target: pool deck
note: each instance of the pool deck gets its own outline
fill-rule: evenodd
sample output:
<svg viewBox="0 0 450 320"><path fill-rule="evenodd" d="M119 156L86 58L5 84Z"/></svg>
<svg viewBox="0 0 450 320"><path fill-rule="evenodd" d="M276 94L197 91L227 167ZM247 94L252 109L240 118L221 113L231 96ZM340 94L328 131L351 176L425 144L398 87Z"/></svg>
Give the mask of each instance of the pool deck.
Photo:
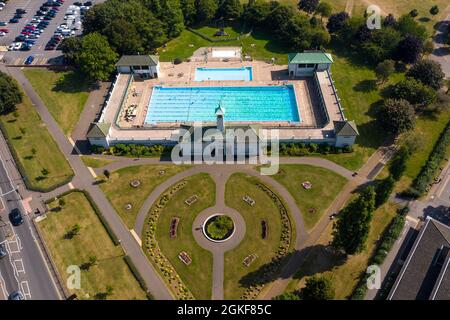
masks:
<svg viewBox="0 0 450 320"><path fill-rule="evenodd" d="M328 115L330 121L324 126L325 121L321 115L319 97L315 88L315 81L311 78L299 78L289 79L286 66L269 64L261 61L233 62L185 62L177 65L162 62L160 75L159 79L142 79L138 76L134 77L129 86L130 75L124 74L118 75L115 85L100 121L113 124L109 135L114 139L119 141L132 140L143 142L150 140L164 141L172 138L175 130L179 128L180 123L168 123L152 125L145 124L147 110L151 97L153 86L175 87L228 86L279 86L287 84L293 84L301 123L277 122L259 122L263 127L280 129L280 139L287 140L302 139L323 140L325 136L324 131L333 131L333 120L344 120L337 103L327 72L318 72L317 76L324 99ZM220 68L252 67L253 75L253 81L195 81L195 71L197 67ZM135 116L130 120L125 118L125 111L131 104L136 106ZM256 124L245 122L227 122L228 125ZM124 97L127 86L128 90Z"/></svg>

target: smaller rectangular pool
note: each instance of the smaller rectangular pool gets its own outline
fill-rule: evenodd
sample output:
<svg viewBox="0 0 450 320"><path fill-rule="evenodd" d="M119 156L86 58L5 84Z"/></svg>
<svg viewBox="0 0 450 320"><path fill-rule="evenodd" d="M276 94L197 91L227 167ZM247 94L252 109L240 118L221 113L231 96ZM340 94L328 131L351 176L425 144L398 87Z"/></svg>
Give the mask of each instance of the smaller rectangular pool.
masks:
<svg viewBox="0 0 450 320"><path fill-rule="evenodd" d="M216 81L229 80L235 80L252 81L252 67L243 67L241 68L197 68L195 72L195 81L205 81L212 80Z"/></svg>

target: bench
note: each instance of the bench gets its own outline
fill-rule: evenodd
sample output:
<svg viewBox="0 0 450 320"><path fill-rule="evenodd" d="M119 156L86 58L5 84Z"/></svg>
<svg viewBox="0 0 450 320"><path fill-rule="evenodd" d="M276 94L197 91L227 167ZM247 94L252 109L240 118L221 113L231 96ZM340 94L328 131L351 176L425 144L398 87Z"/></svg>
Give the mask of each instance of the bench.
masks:
<svg viewBox="0 0 450 320"><path fill-rule="evenodd" d="M177 234L177 227L179 222L179 218L177 217L173 217L170 224L170 228L169 235L170 233L170 238L176 238Z"/></svg>
<svg viewBox="0 0 450 320"><path fill-rule="evenodd" d="M185 200L186 205L190 206L195 203L198 199L198 196L196 195L194 195Z"/></svg>
<svg viewBox="0 0 450 320"><path fill-rule="evenodd" d="M245 202L251 206L254 206L255 205L255 201L249 196L247 195L242 198L244 202Z"/></svg>
<svg viewBox="0 0 450 320"><path fill-rule="evenodd" d="M180 252L178 256L179 258L183 263L187 265L191 264L192 260L188 254L184 251Z"/></svg>

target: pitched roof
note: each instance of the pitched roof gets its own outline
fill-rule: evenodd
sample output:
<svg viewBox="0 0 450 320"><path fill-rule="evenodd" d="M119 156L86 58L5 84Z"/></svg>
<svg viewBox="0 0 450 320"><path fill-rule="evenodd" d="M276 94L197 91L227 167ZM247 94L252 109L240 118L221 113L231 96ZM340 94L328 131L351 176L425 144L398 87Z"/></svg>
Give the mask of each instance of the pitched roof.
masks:
<svg viewBox="0 0 450 320"><path fill-rule="evenodd" d="M338 136L358 136L359 134L357 127L354 121L334 121L335 134Z"/></svg>
<svg viewBox="0 0 450 320"><path fill-rule="evenodd" d="M289 53L288 55L288 59L289 63L300 64L329 64L333 63L333 60L331 54L322 52L304 52L302 53Z"/></svg>
<svg viewBox="0 0 450 320"><path fill-rule="evenodd" d="M142 65L156 66L159 62L159 57L155 55L123 55L116 64L116 66L144 66Z"/></svg>
<svg viewBox="0 0 450 320"><path fill-rule="evenodd" d="M427 221L420 232L405 262L388 298L391 300L416 300L439 299L450 299L449 283L448 262L450 255L450 228L440 222L427 216Z"/></svg>
<svg viewBox="0 0 450 320"><path fill-rule="evenodd" d="M109 131L111 125L108 123L94 123L91 128L87 134L87 138L104 138L108 135Z"/></svg>

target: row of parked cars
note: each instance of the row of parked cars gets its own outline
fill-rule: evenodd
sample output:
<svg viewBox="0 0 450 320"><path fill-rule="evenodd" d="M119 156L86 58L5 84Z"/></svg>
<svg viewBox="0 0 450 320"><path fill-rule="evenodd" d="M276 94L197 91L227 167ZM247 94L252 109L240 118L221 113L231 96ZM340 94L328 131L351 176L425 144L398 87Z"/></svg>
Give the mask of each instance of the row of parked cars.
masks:
<svg viewBox="0 0 450 320"><path fill-rule="evenodd" d="M59 25L55 31L54 35L51 38L46 45L45 50L52 50L57 49L61 42L64 38L73 36L76 34L76 30L80 30L82 23L81 21L88 9L89 10L92 5L92 1L88 1L84 3L79 2L75 2L74 4L69 6L67 10L64 18L65 22Z"/></svg>
<svg viewBox="0 0 450 320"><path fill-rule="evenodd" d="M21 34L16 37L14 42L10 45L9 50L19 50L26 51L30 50L32 46L36 44L37 40L44 31L48 26L50 22L57 14L59 10L59 7L63 4L65 0L47 0L36 12L31 21L22 29ZM27 13L24 9L24 13Z"/></svg>

